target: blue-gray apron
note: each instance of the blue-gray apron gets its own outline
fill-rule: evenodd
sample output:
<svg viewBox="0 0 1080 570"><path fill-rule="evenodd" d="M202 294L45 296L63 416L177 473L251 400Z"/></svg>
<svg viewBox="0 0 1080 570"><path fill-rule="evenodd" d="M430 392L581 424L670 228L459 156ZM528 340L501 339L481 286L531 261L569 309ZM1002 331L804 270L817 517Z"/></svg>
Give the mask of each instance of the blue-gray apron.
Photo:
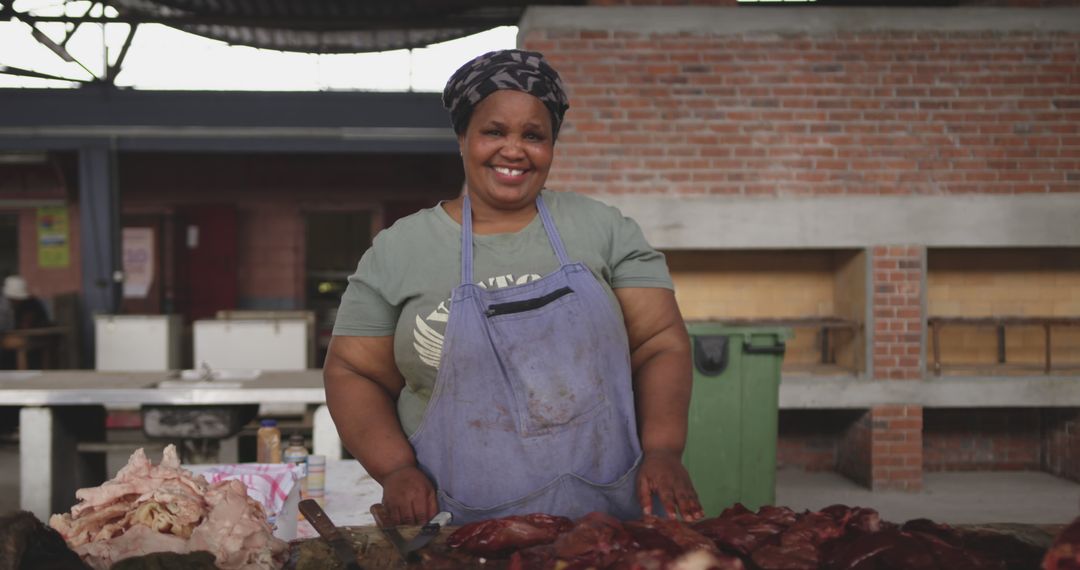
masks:
<svg viewBox="0 0 1080 570"><path fill-rule="evenodd" d="M461 285L454 289L436 384L422 424L411 437L420 468L435 482L440 508L452 512L456 524L502 516L539 512L575 518L592 511L603 511L625 520L642 516L636 497L636 474L641 454L634 413L630 358L625 326L604 289L583 263L570 261L548 209L539 195L535 202L550 243L561 265L558 270L533 282L495 290L485 289L473 284L472 221L470 201L466 193L462 212Z"/></svg>

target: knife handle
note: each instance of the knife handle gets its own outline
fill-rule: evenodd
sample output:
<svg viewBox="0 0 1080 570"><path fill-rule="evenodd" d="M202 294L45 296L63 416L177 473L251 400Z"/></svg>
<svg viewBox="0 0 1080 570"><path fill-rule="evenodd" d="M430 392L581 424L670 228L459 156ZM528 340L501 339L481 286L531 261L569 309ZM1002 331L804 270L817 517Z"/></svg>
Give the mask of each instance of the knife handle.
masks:
<svg viewBox="0 0 1080 570"><path fill-rule="evenodd" d="M392 525L387 524L389 517L385 507L380 503L375 503L370 508L370 512L379 528L390 528Z"/></svg>
<svg viewBox="0 0 1080 570"><path fill-rule="evenodd" d="M340 538L340 532L324 511L314 499L304 499L299 502L298 509L312 525L319 534L329 539L333 539Z"/></svg>

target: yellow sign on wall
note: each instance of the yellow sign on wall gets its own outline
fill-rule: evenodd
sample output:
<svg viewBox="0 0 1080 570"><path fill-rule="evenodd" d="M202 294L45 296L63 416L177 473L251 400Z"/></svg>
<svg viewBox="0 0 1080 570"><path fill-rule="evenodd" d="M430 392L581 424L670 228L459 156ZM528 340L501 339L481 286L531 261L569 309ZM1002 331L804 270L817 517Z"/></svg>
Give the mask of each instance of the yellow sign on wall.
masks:
<svg viewBox="0 0 1080 570"><path fill-rule="evenodd" d="M37 207L36 221L38 244L38 265L42 268L68 268L70 261L70 251L68 210L66 206Z"/></svg>

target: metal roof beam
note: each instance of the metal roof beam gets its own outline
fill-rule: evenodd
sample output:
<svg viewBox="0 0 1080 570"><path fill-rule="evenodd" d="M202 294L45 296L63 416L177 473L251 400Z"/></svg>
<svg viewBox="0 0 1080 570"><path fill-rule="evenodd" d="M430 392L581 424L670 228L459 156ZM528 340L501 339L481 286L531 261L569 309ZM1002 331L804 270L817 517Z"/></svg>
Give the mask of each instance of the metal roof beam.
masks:
<svg viewBox="0 0 1080 570"><path fill-rule="evenodd" d="M189 15L179 16L140 14L121 14L115 17L103 16L41 16L24 13L13 16L28 23L38 23L157 24L178 27L209 25L306 31L360 31L404 29L438 29L485 26L516 25L523 11L520 7L511 11L483 14L449 14L435 17L427 16L384 18L375 18L365 21L346 19L318 19L262 17L224 15Z"/></svg>

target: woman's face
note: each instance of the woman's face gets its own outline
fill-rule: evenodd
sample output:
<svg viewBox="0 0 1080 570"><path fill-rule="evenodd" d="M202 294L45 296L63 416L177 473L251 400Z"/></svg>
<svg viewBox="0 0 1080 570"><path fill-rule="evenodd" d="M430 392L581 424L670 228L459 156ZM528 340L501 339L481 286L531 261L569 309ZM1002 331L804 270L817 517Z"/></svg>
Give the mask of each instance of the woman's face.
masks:
<svg viewBox="0 0 1080 570"><path fill-rule="evenodd" d="M466 130L459 138L467 183L474 200L481 201L490 208L511 211L530 207L545 183L553 158L553 144L551 118L548 110L539 99L527 93L511 90L499 90L484 98L473 111Z"/></svg>

